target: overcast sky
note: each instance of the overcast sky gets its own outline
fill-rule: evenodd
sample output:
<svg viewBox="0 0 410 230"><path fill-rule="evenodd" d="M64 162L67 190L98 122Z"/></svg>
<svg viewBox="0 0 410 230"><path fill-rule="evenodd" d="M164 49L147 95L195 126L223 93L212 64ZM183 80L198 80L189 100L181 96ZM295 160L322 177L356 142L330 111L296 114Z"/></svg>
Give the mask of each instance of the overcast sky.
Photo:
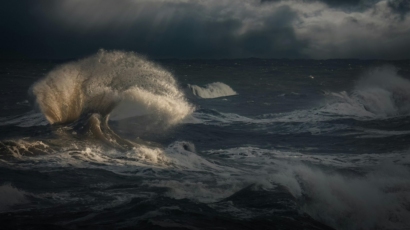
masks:
<svg viewBox="0 0 410 230"><path fill-rule="evenodd" d="M0 2L0 57L57 58L76 58L96 52L99 48L135 51L153 58L245 58L249 57L270 58L310 58L319 59L342 58L381 59L410 59L410 0L404 0L9 0Z"/></svg>

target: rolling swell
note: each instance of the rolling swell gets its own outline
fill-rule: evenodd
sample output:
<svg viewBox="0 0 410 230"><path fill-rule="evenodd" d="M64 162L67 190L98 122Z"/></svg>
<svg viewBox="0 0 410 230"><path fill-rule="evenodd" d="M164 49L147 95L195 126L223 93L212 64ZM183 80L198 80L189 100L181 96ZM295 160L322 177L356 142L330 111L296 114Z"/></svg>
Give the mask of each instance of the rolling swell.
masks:
<svg viewBox="0 0 410 230"><path fill-rule="evenodd" d="M94 137L116 147L135 147L136 143L121 138L108 127L108 119L116 120L143 115L150 115L163 129L178 123L195 110L185 99L184 94L180 90L172 74L141 56L133 52L110 51L101 50L96 54L81 60L62 65L49 72L46 76L31 87L30 92L34 99L36 107L42 112L50 124L56 124L60 125L75 124L74 126L80 126L87 127L87 131L92 133Z"/></svg>

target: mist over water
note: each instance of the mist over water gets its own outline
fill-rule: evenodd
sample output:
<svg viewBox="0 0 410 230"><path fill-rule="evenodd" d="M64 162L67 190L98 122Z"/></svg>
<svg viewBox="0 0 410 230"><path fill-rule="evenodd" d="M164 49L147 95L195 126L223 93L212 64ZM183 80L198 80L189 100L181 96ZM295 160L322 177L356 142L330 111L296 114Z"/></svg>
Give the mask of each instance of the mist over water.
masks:
<svg viewBox="0 0 410 230"><path fill-rule="evenodd" d="M0 217L10 229L31 226L34 222L30 215L51 226L70 228L90 227L115 228L146 228L207 229L219 227L229 229L402 229L410 226L409 137L410 63L395 62L396 67L358 61L226 60L162 60L160 66L135 53L100 50L97 54L77 61L55 65L29 82L29 101L33 101L36 109L0 118L0 127L4 133L0 141L0 196ZM21 101L15 101L16 112L21 110Z"/></svg>

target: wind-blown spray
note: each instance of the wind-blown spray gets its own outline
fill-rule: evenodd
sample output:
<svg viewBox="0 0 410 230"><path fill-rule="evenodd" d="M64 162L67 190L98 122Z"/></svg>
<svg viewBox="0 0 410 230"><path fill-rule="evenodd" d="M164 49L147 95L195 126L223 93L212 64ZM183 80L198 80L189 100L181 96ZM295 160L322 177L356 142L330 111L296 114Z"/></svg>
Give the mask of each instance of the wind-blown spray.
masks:
<svg viewBox="0 0 410 230"><path fill-rule="evenodd" d="M41 80L35 83L31 88L31 92L35 99L35 103L45 116L50 124L65 124L74 122L84 116L89 117L90 130L98 137L103 137L106 132L110 133L110 137L119 137L110 130L107 122L110 117L115 120L147 114L156 117L163 127L168 127L176 124L193 112L194 108L187 102L183 93L179 88L175 79L171 73L136 53L128 52L100 50L97 54L81 60L60 66L49 73Z"/></svg>

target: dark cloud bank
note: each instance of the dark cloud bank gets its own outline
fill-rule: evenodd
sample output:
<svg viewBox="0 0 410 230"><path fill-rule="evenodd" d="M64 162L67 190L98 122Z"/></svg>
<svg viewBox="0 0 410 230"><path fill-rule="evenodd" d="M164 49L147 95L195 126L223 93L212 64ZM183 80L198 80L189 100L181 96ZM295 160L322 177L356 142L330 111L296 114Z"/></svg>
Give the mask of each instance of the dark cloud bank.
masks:
<svg viewBox="0 0 410 230"><path fill-rule="evenodd" d="M20 0L0 3L0 13L2 18L0 25L3 36L0 36L0 57L57 58L70 58L82 56L95 52L98 48L131 50L142 53L154 58L245 58L249 57L272 58L313 58L317 59L340 58L385 59L410 59L410 0L349 0L345 1L327 0L206 0L57 0L40 0L36 1Z"/></svg>

